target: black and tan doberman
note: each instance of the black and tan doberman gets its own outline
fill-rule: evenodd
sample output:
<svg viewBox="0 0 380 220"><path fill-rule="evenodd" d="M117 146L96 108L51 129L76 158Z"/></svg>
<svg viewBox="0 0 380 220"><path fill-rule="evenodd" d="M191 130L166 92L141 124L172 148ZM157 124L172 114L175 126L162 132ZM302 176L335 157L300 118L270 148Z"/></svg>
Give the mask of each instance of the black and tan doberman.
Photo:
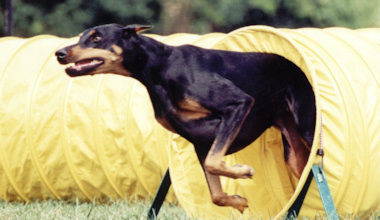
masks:
<svg viewBox="0 0 380 220"><path fill-rule="evenodd" d="M154 110L156 119L167 129L181 135L193 144L200 162L203 166L213 202L221 206L231 206L242 212L247 206L247 200L237 195L228 195L222 191L219 175L234 178L251 178L254 170L246 165L227 166L222 160L223 156L239 151L257 139L268 127L275 126L280 130L283 136L285 159L296 176L300 176L307 162L314 134L315 118L315 102L312 88L302 71L294 64L281 56L267 53L239 52L205 49L189 45L177 46L166 45L139 33L151 26L137 25L122 26L115 24L109 24L88 29L83 32L78 43L58 50L56 56L61 64L74 63L65 70L72 77L102 73L111 73L135 78L147 88Z"/></svg>

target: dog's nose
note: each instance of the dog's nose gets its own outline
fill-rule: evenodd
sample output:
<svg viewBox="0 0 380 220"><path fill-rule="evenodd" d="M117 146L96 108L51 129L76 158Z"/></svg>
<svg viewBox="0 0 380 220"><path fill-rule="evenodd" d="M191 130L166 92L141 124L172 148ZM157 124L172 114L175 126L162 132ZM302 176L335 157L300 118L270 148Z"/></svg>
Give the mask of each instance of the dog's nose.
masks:
<svg viewBox="0 0 380 220"><path fill-rule="evenodd" d="M56 51L55 55L58 59L62 59L66 58L67 54L67 51L63 49Z"/></svg>

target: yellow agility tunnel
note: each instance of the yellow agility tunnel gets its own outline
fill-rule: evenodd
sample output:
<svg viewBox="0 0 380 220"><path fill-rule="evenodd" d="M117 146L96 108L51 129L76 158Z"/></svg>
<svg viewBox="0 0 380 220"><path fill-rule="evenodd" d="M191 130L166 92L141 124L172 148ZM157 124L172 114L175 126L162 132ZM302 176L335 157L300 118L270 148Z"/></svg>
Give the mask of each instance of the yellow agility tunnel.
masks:
<svg viewBox="0 0 380 220"><path fill-rule="evenodd" d="M62 67L56 64L53 51L74 42L78 39L64 39L51 36L38 36L29 39L11 38L3 38L0 42L0 82L0 111L1 117L0 124L0 195L2 199L10 201L19 200L28 201L38 199L72 199L87 200L111 198L145 197L153 194L167 165L167 154L156 146L146 153L155 155L145 156L143 148L135 156L131 145L138 144L141 136L155 136L145 144L153 146L167 141L167 133L154 123L146 123L140 130L127 128L130 126L136 127L134 122L138 117L133 116L134 112L126 114L125 109L132 104L141 108L147 104L146 97L131 100L131 91L138 90L133 82L126 78L95 76L97 77L73 80L65 76ZM132 159L148 158L145 163L137 164L132 163L129 154ZM149 170L149 178L140 181L146 173L137 171L136 169ZM153 114L150 109L142 108L146 115Z"/></svg>
<svg viewBox="0 0 380 220"><path fill-rule="evenodd" d="M300 67L308 78L316 95L317 119L314 141L308 163L299 181L293 177L283 160L283 150L280 132L273 128L269 129L249 147L235 154L226 157L227 164L248 164L256 170L252 180L235 180L226 178L222 180L224 190L230 194L237 194L247 197L250 209L244 213L244 217L278 218L285 215L302 189L312 165L321 162L321 158L316 156L317 149L321 146L325 153L323 160L324 168L335 205L339 214L344 217L365 217L374 213L380 209L380 122L380 65L379 29L353 30L341 28L316 29L312 28L296 29L278 29L262 26L244 27L232 32L215 44L212 48L236 51L253 51L275 53L285 57ZM240 217L239 213L231 208L223 208L213 205L205 195L208 190L200 167L196 162L195 155L190 148L177 143L170 151L169 164L173 172L172 179L177 197L180 202L188 212L197 217L206 217L211 215L216 218L236 216ZM324 215L324 209L314 180L310 187L300 212L300 216L309 216Z"/></svg>
<svg viewBox="0 0 380 220"><path fill-rule="evenodd" d="M170 142L170 134L156 122L146 90L138 82L128 78L113 75L109 75L79 78L74 80L65 75L64 67L57 63L54 53L57 49L76 42L78 38L65 39L52 36L42 35L27 39L8 37L0 38L0 140L0 198L9 201L28 201L38 199L74 199L87 200L113 198L153 197L162 177L168 166L167 146ZM175 34L168 36L150 35L172 45L201 41L207 43L212 36L214 40L223 34L214 33L206 35ZM167 201L174 201L174 194L170 191Z"/></svg>
<svg viewBox="0 0 380 220"><path fill-rule="evenodd" d="M77 198L82 201L101 200L112 198L138 198L153 197L164 173L168 166L167 150L171 142L171 134L156 122L146 90L135 80L115 75L100 75L75 79L69 78L64 72L64 66L58 64L54 55L55 51L67 45L77 42L77 37L68 39L45 35L26 39L11 37L0 38L0 155L0 199L8 201L30 201L38 199L55 199L72 200ZM214 33L205 35L185 34L175 34L167 36L151 35L150 36L171 45L179 45L187 43L195 43L209 45L226 34ZM167 197L167 201L176 201L172 189Z"/></svg>
<svg viewBox="0 0 380 220"><path fill-rule="evenodd" d="M74 79L67 77L53 55L55 50L78 40L57 38L50 36L40 36L28 39L4 38L0 40L0 115L0 155L0 197L6 200L27 200L52 198L71 199L76 196L82 199L140 197L152 196L165 169L169 165L175 195L169 194L169 201L177 200L190 216L198 218L249 218L253 217L270 218L284 216L301 191L312 165L321 161L315 154L321 145L325 152L323 163L329 185L338 213L343 216L369 216L380 209L380 117L378 113L380 108L380 54L379 29L352 30L341 28L317 29L278 29L262 26L253 26L236 30L226 35L221 34L197 35L181 34L165 37L153 35L151 36L167 44L178 45L188 43L203 47L239 51L255 51L276 53L290 60L300 67L308 78L316 94L317 118L314 141L310 157L304 172L299 181L293 176L283 160L283 149L280 132L273 128L269 129L256 141L244 150L224 158L228 164L248 164L256 170L252 180L236 180L222 178L223 189L230 194L238 194L248 198L249 208L242 215L231 208L218 207L212 204L205 179L192 146L182 138L163 129L155 122L152 109L145 89L132 79L108 75L89 76ZM304 216L324 215L323 208L316 185L313 179L299 215Z"/></svg>

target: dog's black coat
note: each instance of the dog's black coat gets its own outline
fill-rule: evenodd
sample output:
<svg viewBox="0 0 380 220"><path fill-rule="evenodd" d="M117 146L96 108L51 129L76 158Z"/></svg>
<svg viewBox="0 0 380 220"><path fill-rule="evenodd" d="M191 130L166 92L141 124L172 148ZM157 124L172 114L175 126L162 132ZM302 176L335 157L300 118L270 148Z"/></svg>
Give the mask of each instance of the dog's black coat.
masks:
<svg viewBox="0 0 380 220"><path fill-rule="evenodd" d="M149 93L157 117L166 117L176 132L193 143L201 160L206 156L214 140L220 121L220 117L225 112L220 112L221 107L230 105L233 109L236 103L250 96L255 99L255 104L244 122L240 131L227 153L233 153L243 148L252 142L268 128L273 125L275 121L283 112L290 111L295 119L299 132L310 147L313 140L315 121L315 104L313 91L304 74L296 65L282 57L274 54L252 53L244 53L214 50L207 50L189 45L177 47L164 46L152 39L139 35L136 39L136 47L132 49L133 53L124 50L125 68L132 72L132 76L145 85ZM207 109L211 110L213 114L205 118L184 123L173 115L167 115L168 109L186 97L197 97L198 102ZM136 66L136 59L140 65Z"/></svg>
<svg viewBox="0 0 380 220"><path fill-rule="evenodd" d="M219 175L235 178L250 178L253 174L253 169L246 165L226 166L222 160L222 156L241 150L260 136L267 128L274 126L280 129L283 136L286 160L295 175L300 177L307 162L314 135L315 117L315 97L311 86L302 71L295 65L283 57L273 54L251 52L247 53L205 49L189 45L176 47L166 45L148 37L138 34L139 30L148 28L140 25L129 25L125 27L114 24L90 28L83 33L78 43L64 48L56 52L57 60L63 64L75 62L75 66L69 67L65 71L71 76L76 76L108 72L132 77L140 81L148 90L157 120L165 127L179 134L194 144L197 155L204 169L212 200L217 205L234 207L242 213L248 205L247 200L237 195L229 196L222 190Z"/></svg>
<svg viewBox="0 0 380 220"><path fill-rule="evenodd" d="M112 44L122 47L123 67L130 72L132 77L140 81L148 90L154 109L157 118L164 118L176 132L194 144L196 151L201 162L204 160L216 136L222 119L240 105L251 104L254 99L253 107L243 123L240 131L228 150L228 154L238 151L252 142L268 128L274 125L277 118L289 111L294 119L299 133L310 147L313 140L315 121L315 102L312 88L304 74L296 65L284 58L275 54L257 53L252 52L246 53L204 49L189 45L174 47L163 44L151 38L141 35L115 24L92 28L84 32L78 44L82 48L92 47L112 51ZM187 98L194 99L203 107L212 113L205 117L193 120L184 120L173 113L178 107L178 103ZM95 28L98 35L102 36L103 41L93 42L88 33ZM58 59L63 64L66 52L64 49L57 52ZM71 76L86 75L86 74L71 74Z"/></svg>

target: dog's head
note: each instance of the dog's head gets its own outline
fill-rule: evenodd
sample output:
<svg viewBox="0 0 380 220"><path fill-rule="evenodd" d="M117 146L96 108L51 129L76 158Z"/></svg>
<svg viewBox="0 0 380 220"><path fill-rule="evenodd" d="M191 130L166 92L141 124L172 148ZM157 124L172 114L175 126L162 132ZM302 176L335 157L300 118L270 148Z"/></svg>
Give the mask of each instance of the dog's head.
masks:
<svg viewBox="0 0 380 220"><path fill-rule="evenodd" d="M151 28L151 26L143 25L129 25L125 27L117 24L108 24L90 28L84 31L80 36L79 42L76 44L68 46L59 50L55 54L60 64L74 64L65 69L66 73L70 76L92 75L100 73L112 73L126 76L130 76L130 72L124 68L123 63L126 51L122 48L128 47L128 40L132 37L137 35L137 33Z"/></svg>

